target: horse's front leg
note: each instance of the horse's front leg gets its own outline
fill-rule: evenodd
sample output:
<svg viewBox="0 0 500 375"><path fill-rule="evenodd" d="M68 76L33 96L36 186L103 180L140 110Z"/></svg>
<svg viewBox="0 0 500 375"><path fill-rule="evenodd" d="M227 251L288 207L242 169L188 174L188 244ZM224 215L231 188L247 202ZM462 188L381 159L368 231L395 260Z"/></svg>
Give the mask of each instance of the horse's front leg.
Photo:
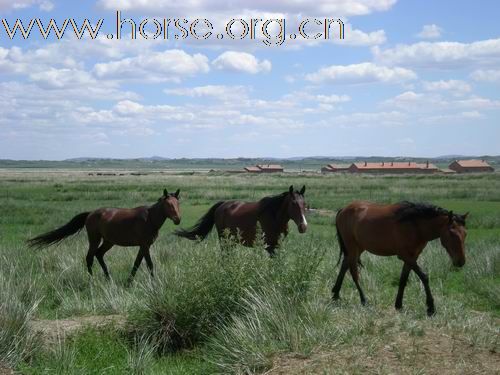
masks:
<svg viewBox="0 0 500 375"><path fill-rule="evenodd" d="M149 270L151 277L154 277L153 264L150 254L150 248L149 246L144 248L144 257L146 261L147 266Z"/></svg>
<svg viewBox="0 0 500 375"><path fill-rule="evenodd" d="M423 272L421 268L419 267L417 263L416 263L412 265L412 268L416 274L417 274L421 281L424 286L424 287L426 295L427 313L429 317L435 314L435 307L429 284L429 278L427 274Z"/></svg>
<svg viewBox="0 0 500 375"><path fill-rule="evenodd" d="M130 275L127 281L127 284L130 285L133 280L138 269L145 255L144 252L144 248L142 245L139 250L138 254L136 258Z"/></svg>
<svg viewBox="0 0 500 375"><path fill-rule="evenodd" d="M277 245L269 245L265 247L267 248L266 249L269 254L270 257L272 258L276 256L276 250L275 252L276 246Z"/></svg>

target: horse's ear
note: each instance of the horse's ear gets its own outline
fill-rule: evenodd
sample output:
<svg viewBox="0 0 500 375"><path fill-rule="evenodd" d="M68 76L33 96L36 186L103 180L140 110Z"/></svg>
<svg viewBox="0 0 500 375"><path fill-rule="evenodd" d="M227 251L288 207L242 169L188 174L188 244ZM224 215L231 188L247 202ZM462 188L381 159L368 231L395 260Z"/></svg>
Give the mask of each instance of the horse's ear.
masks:
<svg viewBox="0 0 500 375"><path fill-rule="evenodd" d="M453 211L449 211L448 214L449 224L452 224L454 216Z"/></svg>
<svg viewBox="0 0 500 375"><path fill-rule="evenodd" d="M305 184L300 191L299 194L303 196L305 192L306 189Z"/></svg>
<svg viewBox="0 0 500 375"><path fill-rule="evenodd" d="M164 189L163 193L164 197L168 197L168 193L167 189Z"/></svg>
<svg viewBox="0 0 500 375"><path fill-rule="evenodd" d="M175 193L174 194L174 195L177 199L179 197L180 189L177 189Z"/></svg>
<svg viewBox="0 0 500 375"><path fill-rule="evenodd" d="M292 184L289 188L289 193L292 194L293 194L294 190L293 186Z"/></svg>
<svg viewBox="0 0 500 375"><path fill-rule="evenodd" d="M462 214L462 219L465 221L468 216L470 212L466 212L463 216Z"/></svg>

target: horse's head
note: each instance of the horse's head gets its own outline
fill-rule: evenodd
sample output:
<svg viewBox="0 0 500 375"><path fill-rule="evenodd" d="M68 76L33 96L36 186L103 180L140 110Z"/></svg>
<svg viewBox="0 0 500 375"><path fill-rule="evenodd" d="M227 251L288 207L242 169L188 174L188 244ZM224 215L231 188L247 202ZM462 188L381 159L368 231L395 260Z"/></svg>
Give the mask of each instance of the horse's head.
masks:
<svg viewBox="0 0 500 375"><path fill-rule="evenodd" d="M180 210L179 205L179 196L180 188L174 193L169 193L165 188L162 196L159 200L161 203L164 210L165 215L173 221L175 225L180 224L181 220Z"/></svg>
<svg viewBox="0 0 500 375"><path fill-rule="evenodd" d="M461 267L465 264L465 240L467 233L465 226L465 221L469 213L462 215L458 215L450 211L448 215L448 221L441 233L440 239L443 246L447 251L452 261L454 266Z"/></svg>
<svg viewBox="0 0 500 375"><path fill-rule="evenodd" d="M296 224L300 233L305 233L307 229L307 222L305 216L305 201L304 199L305 187L304 185L300 191L295 191L292 184L289 189L289 194L287 200L287 211L289 216Z"/></svg>

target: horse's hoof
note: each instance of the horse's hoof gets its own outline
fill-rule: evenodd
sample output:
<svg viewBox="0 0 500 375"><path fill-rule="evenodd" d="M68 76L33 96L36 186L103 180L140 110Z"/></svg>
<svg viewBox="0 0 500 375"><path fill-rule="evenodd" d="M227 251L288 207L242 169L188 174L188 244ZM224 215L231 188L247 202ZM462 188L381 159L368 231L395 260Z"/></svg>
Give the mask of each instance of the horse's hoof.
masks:
<svg viewBox="0 0 500 375"><path fill-rule="evenodd" d="M398 311L400 311L402 308L403 307L402 304L395 304L395 309Z"/></svg>
<svg viewBox="0 0 500 375"><path fill-rule="evenodd" d="M427 312L428 317L431 317L435 315L436 313L435 309L428 309Z"/></svg>

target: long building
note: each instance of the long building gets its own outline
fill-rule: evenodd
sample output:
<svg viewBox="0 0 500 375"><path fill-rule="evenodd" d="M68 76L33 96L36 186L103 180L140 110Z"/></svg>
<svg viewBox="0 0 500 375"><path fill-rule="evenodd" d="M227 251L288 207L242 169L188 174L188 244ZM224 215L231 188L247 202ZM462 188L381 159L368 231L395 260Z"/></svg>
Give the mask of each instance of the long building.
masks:
<svg viewBox="0 0 500 375"><path fill-rule="evenodd" d="M440 171L438 167L431 163L427 161L426 163L406 162L366 162L354 163L348 168L349 172L356 173L435 173Z"/></svg>
<svg viewBox="0 0 500 375"><path fill-rule="evenodd" d="M469 159L471 160L456 160L449 165L449 169L450 169L458 173L463 173L486 172L493 172L494 168L489 165L485 160Z"/></svg>

